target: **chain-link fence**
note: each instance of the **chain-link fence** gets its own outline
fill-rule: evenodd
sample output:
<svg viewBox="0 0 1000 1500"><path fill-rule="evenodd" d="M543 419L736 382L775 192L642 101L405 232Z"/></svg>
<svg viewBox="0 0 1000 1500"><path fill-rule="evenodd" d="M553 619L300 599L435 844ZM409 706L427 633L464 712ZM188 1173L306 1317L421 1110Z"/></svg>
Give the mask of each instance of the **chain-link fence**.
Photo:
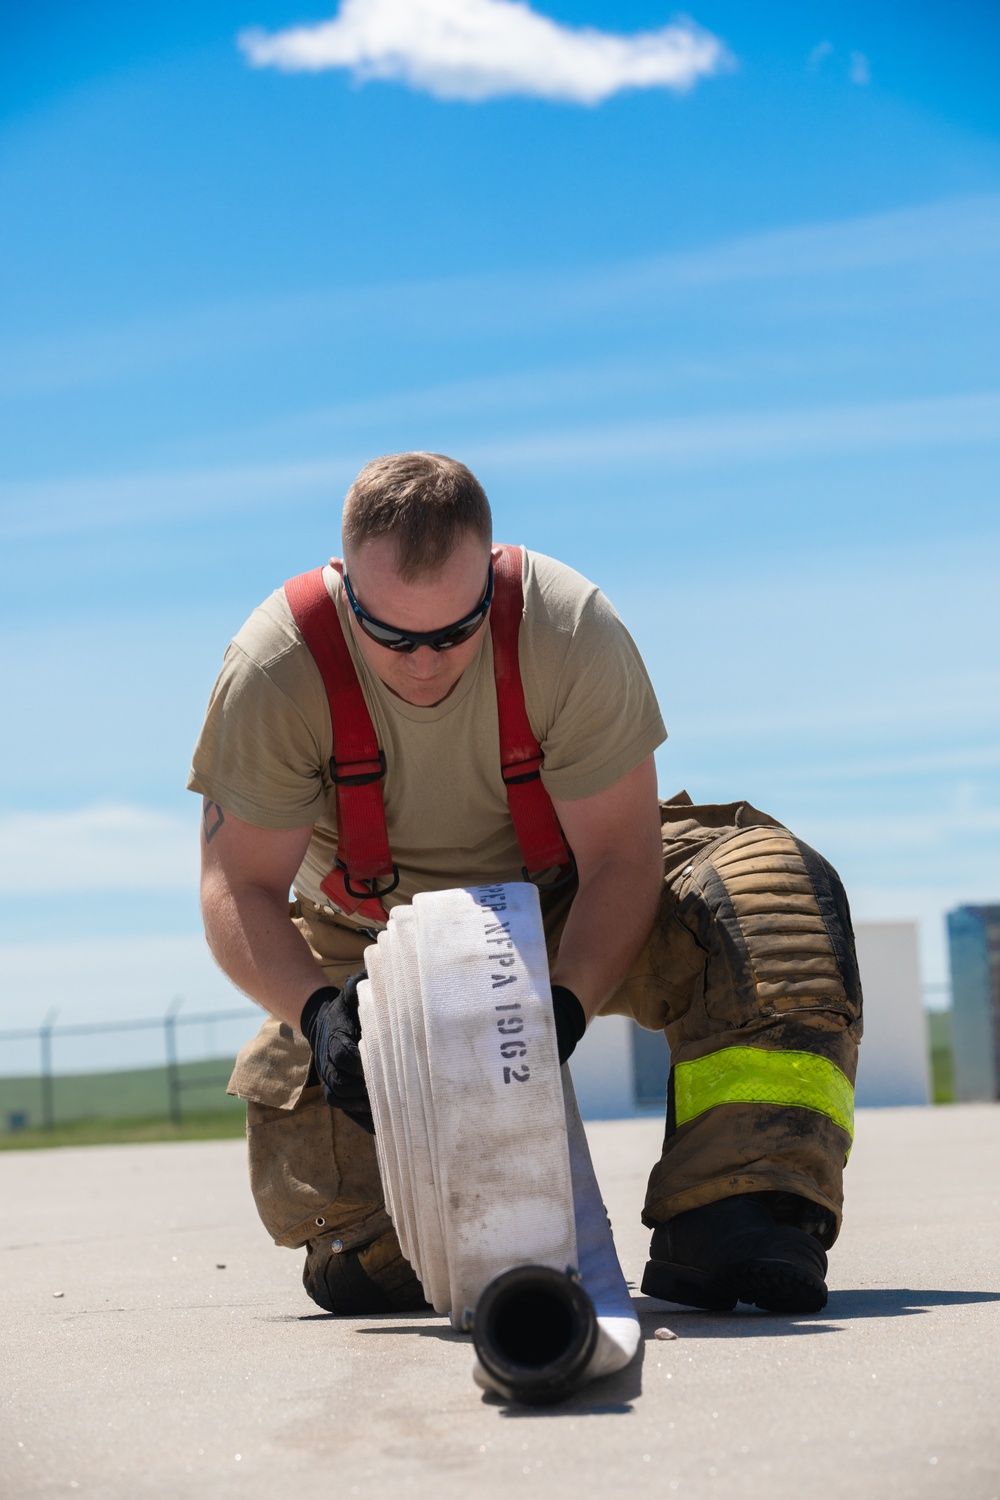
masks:
<svg viewBox="0 0 1000 1500"><path fill-rule="evenodd" d="M54 1011L39 1025L0 1032L0 1136L26 1131L49 1130L83 1121L160 1117L180 1126L188 1113L240 1108L225 1092L237 1049L256 1029L262 1013L252 1005L215 1010L186 1011L176 998L160 1016L59 1025ZM933 1100L944 1103L953 1098L950 1011L942 1007L949 997L947 984L927 984L928 1018ZM670 1060L661 1034L636 1030L633 1048L636 1102L641 1106L663 1103Z"/></svg>
<svg viewBox="0 0 1000 1500"><path fill-rule="evenodd" d="M98 1022L56 1024L56 1012L50 1012L40 1025L0 1032L0 1134L55 1127L83 1120L133 1116L163 1116L180 1126L187 1109L226 1109L226 1087L237 1047L252 1033L262 1013L253 1006L187 1013L176 998L161 1016ZM132 1049L140 1066L128 1067L129 1039L140 1044ZM109 1049L117 1056L117 1066L107 1067ZM115 1037L113 1050L106 1044Z"/></svg>

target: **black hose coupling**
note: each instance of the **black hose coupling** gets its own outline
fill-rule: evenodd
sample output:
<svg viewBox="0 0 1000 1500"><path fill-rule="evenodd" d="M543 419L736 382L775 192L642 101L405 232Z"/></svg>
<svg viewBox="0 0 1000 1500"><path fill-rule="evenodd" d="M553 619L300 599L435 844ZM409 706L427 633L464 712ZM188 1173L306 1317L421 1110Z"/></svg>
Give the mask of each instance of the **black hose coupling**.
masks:
<svg viewBox="0 0 1000 1500"><path fill-rule="evenodd" d="M526 1404L552 1404L566 1397L580 1384L598 1341L598 1325L594 1306L575 1271L561 1272L545 1266L529 1264L509 1269L491 1281L481 1295L475 1309L472 1332L474 1344L480 1363L504 1398Z"/></svg>

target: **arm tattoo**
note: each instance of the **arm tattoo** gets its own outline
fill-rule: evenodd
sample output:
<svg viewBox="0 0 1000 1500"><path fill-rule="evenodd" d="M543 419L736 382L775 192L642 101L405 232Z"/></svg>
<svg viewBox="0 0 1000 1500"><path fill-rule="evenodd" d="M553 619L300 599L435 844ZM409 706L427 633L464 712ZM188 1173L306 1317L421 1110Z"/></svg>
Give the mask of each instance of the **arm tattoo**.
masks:
<svg viewBox="0 0 1000 1500"><path fill-rule="evenodd" d="M221 828L225 820L223 810L217 803L206 798L203 805L203 829L206 843L210 843Z"/></svg>

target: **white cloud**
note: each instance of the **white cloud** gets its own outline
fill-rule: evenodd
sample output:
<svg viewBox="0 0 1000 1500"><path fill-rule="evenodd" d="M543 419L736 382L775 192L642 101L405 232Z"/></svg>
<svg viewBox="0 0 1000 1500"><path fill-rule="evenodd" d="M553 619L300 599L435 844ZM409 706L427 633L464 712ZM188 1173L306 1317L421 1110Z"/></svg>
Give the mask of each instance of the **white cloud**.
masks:
<svg viewBox="0 0 1000 1500"><path fill-rule="evenodd" d="M0 895L40 894L46 895L101 890L193 890L197 881L198 848L193 799L191 821L139 807L118 805L101 805L65 812L27 812L0 816Z"/></svg>
<svg viewBox="0 0 1000 1500"><path fill-rule="evenodd" d="M807 66L810 71L816 71L822 64L834 51L833 44L828 40L823 40L812 49L807 60Z"/></svg>
<svg viewBox="0 0 1000 1500"><path fill-rule="evenodd" d="M850 55L849 77L852 82L858 85L868 85L871 80L871 72L869 59L862 52L852 51Z"/></svg>
<svg viewBox="0 0 1000 1500"><path fill-rule="evenodd" d="M253 67L272 66L287 72L349 69L360 82L375 79L400 81L444 99L473 101L519 94L592 106L624 89L664 87L683 92L703 78L733 67L733 59L721 40L684 17L656 31L624 35L561 25L518 0L344 0L336 16L327 22L269 33L253 28L240 33L239 45Z"/></svg>
<svg viewBox="0 0 1000 1500"><path fill-rule="evenodd" d="M517 421L495 436L463 439L465 457L471 464L501 469L555 468L564 474L597 465L623 466L655 461L676 470L688 468L725 469L754 462L795 461L805 456L935 448L1000 442L1000 389L954 395L823 407L721 412L713 415L560 425L525 433ZM361 448L316 460L229 467L186 469L0 484L0 540L106 529L140 517L144 525L196 515L322 499L349 483L368 456Z"/></svg>

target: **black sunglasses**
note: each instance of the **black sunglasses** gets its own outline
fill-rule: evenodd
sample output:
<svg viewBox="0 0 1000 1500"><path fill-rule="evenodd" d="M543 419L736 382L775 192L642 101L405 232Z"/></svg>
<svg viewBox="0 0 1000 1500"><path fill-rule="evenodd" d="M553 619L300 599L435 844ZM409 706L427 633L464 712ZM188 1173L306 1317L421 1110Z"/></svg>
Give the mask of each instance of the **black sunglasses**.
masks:
<svg viewBox="0 0 1000 1500"><path fill-rule="evenodd" d="M494 583L493 563L491 559L485 595L475 610L455 623L433 632L423 633L400 630L376 619L365 611L356 599L346 572L342 576L348 600L361 629L378 644L395 652L410 653L424 645L437 652L450 649L468 640L478 631L486 617L493 597Z"/></svg>

